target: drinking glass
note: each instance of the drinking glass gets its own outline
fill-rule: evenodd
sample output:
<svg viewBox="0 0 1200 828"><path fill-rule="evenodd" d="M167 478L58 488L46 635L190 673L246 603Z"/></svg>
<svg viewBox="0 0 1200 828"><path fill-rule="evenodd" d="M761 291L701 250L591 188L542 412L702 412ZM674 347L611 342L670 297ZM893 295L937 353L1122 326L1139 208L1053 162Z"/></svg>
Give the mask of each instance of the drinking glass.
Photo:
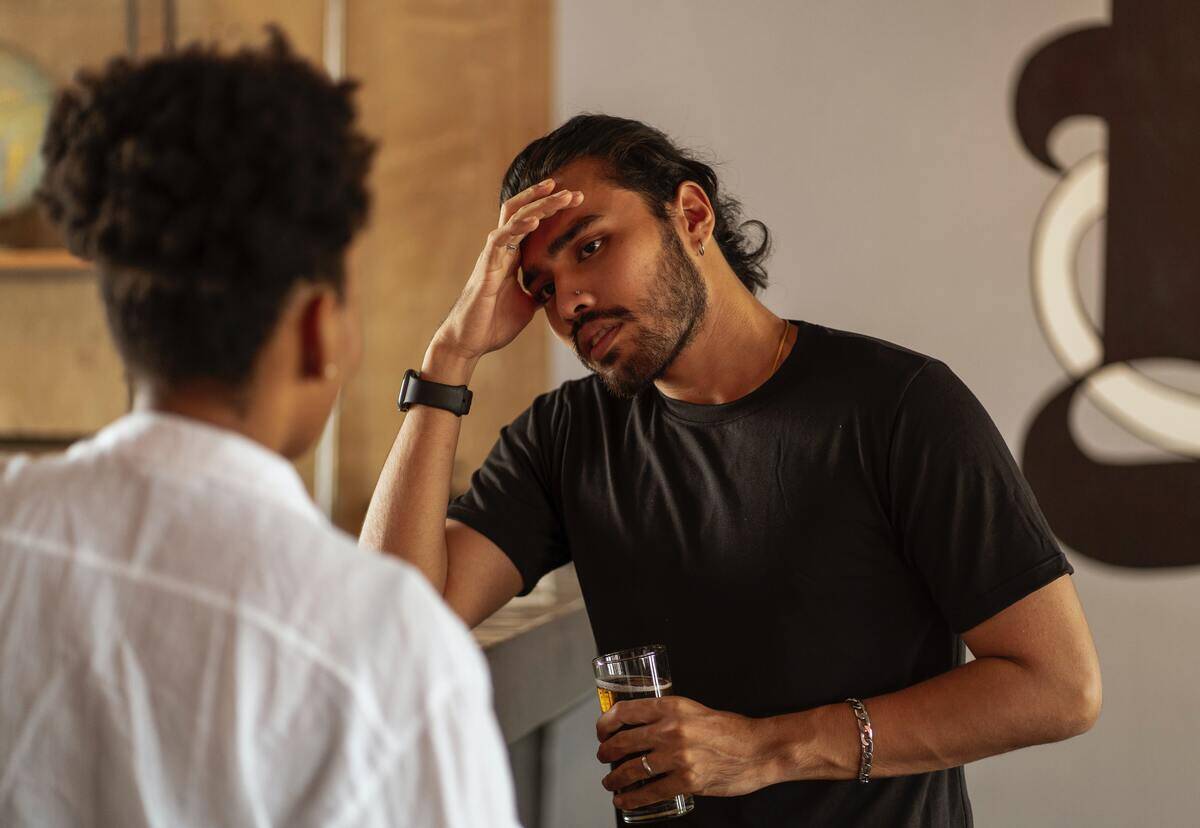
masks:
<svg viewBox="0 0 1200 828"><path fill-rule="evenodd" d="M593 659L594 674L602 713L606 712L617 702L634 699L660 697L672 694L671 674L665 646L656 644L615 652ZM694 801L691 795L680 795L671 799L630 810L619 810L624 822L634 824L653 822L685 815L694 809ZM635 783L623 790L633 790L658 779L660 774ZM621 762L644 755L640 753L628 756L611 765L615 769Z"/></svg>

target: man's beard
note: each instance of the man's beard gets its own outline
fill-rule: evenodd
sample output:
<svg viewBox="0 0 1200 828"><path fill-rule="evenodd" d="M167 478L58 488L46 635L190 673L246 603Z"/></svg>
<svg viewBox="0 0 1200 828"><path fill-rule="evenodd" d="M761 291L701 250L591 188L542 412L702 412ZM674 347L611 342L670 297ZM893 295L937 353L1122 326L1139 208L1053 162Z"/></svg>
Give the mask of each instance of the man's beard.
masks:
<svg viewBox="0 0 1200 828"><path fill-rule="evenodd" d="M677 236L670 227L664 227L662 248L655 267L656 276L649 288L647 301L636 314L620 307L582 315L575 323L573 333L576 352L585 366L598 374L609 391L618 397L632 398L665 374L676 358L692 340L708 308L707 290L701 274L686 254ZM640 323L630 341L611 348L597 364L583 357L578 348L578 332L590 321L609 318L625 323Z"/></svg>

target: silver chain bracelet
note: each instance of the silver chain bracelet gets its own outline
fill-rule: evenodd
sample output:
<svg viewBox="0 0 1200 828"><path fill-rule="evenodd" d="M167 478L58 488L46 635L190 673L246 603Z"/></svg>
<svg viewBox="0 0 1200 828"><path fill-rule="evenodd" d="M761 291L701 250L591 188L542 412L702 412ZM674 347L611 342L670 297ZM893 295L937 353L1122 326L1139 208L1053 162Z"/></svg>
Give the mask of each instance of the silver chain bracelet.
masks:
<svg viewBox="0 0 1200 828"><path fill-rule="evenodd" d="M866 709L861 700L850 698L845 701L851 708L855 716L859 732L861 748L860 765L858 776L858 781L864 784L868 783L872 767L874 745L872 725Z"/></svg>

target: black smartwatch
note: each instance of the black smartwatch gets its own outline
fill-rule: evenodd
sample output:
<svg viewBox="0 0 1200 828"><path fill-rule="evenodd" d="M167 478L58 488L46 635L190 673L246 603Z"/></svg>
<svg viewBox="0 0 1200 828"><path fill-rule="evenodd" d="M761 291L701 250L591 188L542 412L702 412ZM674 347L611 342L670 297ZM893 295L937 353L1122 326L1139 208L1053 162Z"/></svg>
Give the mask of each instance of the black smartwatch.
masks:
<svg viewBox="0 0 1200 828"><path fill-rule="evenodd" d="M404 376L397 403L400 411L406 412L414 405L423 405L447 410L460 417L469 413L473 395L466 385L453 386L422 379L419 372L413 369L408 369Z"/></svg>

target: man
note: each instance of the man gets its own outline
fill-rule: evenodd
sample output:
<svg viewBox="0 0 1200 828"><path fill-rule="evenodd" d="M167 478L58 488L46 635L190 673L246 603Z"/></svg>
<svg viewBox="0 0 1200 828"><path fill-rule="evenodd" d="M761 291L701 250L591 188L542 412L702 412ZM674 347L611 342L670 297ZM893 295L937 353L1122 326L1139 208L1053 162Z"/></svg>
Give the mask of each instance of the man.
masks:
<svg viewBox="0 0 1200 828"><path fill-rule="evenodd" d="M342 383L359 363L360 343L354 279L343 268L344 250L367 215L366 177L373 147L354 125L353 83L337 84L302 61L275 32L267 49L226 55L198 47L138 64L116 59L100 73L85 73L60 95L48 125L42 197L75 253L96 260L109 323L133 383L135 411L59 457L0 463L0 823L6 826L273 825L316 826L511 826L517 824L505 754L491 710L487 667L466 630L411 567L360 548L319 513L290 462L316 441Z"/></svg>
<svg viewBox="0 0 1200 828"><path fill-rule="evenodd" d="M599 760L620 763L603 781L626 810L688 792L697 795L695 810L680 825L970 825L962 765L987 756L1084 732L1099 716L1100 682L1096 654L1064 559L1002 440L978 402L943 363L888 343L774 315L754 297L765 282L766 237L756 245L712 170L642 123L603 116L579 116L524 149L504 177L502 214L459 301L430 344L417 382L467 386L479 357L504 346L542 309L551 327L595 373L540 397L506 430L465 494L443 512L459 420L429 395L406 416L369 513L363 538L410 558L469 624L477 623L555 567L574 561L600 652L662 642L670 654L676 698L618 703L598 721ZM964 642L976 658L964 665Z"/></svg>

